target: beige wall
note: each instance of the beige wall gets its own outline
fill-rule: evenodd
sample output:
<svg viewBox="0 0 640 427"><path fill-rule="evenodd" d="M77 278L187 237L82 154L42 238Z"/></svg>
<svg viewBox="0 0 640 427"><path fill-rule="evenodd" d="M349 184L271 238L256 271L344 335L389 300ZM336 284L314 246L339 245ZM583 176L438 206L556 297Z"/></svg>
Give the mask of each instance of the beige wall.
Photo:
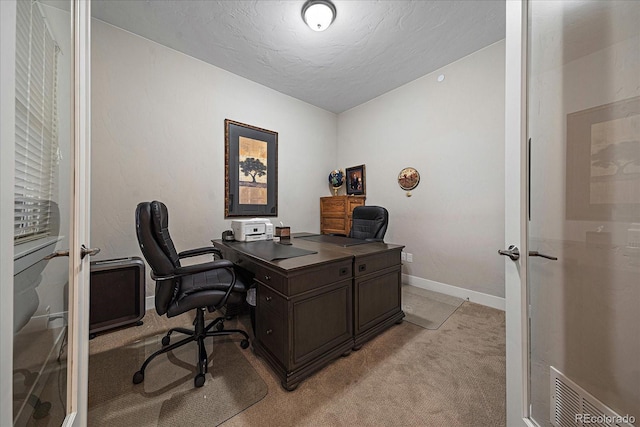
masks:
<svg viewBox="0 0 640 427"><path fill-rule="evenodd" d="M403 272L419 284L433 285L444 284L500 298L504 298L504 261L496 253L504 242L504 41L501 41L338 116L339 167L366 164L366 180L367 204L385 206L390 212L390 223L385 241L407 245L405 251L413 254L413 263L404 263ZM422 180L409 198L398 185L397 176L401 169L409 166L417 168ZM445 75L444 81L438 83L437 76Z"/></svg>
<svg viewBox="0 0 640 427"><path fill-rule="evenodd" d="M331 194L326 181L329 170L366 163L367 203L387 206L392 217L386 241L404 244L415 260L404 267L405 278L438 283L494 298L500 304L504 295L502 259L495 254L502 245L504 229L503 171L504 107L504 42L500 42L378 98L337 116L162 46L98 21L93 25L92 114L92 245L103 248L100 259L140 255L135 236L133 213L138 201L158 199L167 203L171 213L170 228L178 250L206 245L231 224L223 218L224 180L224 118L228 118L279 132L279 218L271 220L291 225L293 231L319 232L319 197ZM413 165L422 173L422 181L409 199L395 181L400 168ZM447 78L440 84L435 79L442 72Z"/></svg>
<svg viewBox="0 0 640 427"><path fill-rule="evenodd" d="M138 202L157 199L166 203L170 212L170 230L178 250L207 246L212 238L219 238L223 230L230 228L230 221L224 219L224 122L226 118L278 132L279 214L272 222L282 221L296 231L319 232L319 196L327 193L326 177L334 165L336 149L336 115L277 92L165 47L95 20L92 29L92 162L91 243L103 251L94 259L103 259L141 255L135 235L134 212ZM153 294L153 283L148 280L148 293Z"/></svg>

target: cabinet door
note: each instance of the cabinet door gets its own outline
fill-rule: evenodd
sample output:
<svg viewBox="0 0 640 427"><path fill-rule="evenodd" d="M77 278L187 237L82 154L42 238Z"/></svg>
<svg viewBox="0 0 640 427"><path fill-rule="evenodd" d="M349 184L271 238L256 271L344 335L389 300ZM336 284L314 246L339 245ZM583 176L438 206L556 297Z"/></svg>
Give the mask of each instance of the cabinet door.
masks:
<svg viewBox="0 0 640 427"><path fill-rule="evenodd" d="M400 269L395 268L381 271L371 275L363 276L355 281L355 294L357 310L356 312L355 327L357 334L383 321L401 309L401 286Z"/></svg>
<svg viewBox="0 0 640 427"><path fill-rule="evenodd" d="M352 338L352 299L351 280L345 280L330 288L312 296L297 298L292 301L293 339L293 365L299 365L322 354Z"/></svg>

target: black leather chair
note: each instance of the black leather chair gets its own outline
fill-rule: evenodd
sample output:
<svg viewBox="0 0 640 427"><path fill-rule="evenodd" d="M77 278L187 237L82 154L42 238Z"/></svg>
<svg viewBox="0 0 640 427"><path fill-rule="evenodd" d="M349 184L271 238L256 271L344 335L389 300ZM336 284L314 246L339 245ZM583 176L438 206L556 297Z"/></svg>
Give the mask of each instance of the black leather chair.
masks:
<svg viewBox="0 0 640 427"><path fill-rule="evenodd" d="M144 379L144 372L147 366L156 356L173 350L194 341L198 343L198 373L194 379L195 388L204 385L208 362L204 341L206 337L236 334L242 335L241 348L246 349L249 345L248 336L245 331L234 329L224 330L224 316L218 317L205 326L204 311L214 312L229 303L241 303L245 298L247 287L238 276L231 262L223 259L219 250L213 247L206 247L177 253L168 230L168 213L165 205L157 201L139 203L136 210L136 230L138 242L144 256L151 269L151 277L156 281L155 298L155 307L158 314L173 317L191 310L195 310L194 330L183 328L172 328L162 339L163 348L149 356L133 377L133 384L140 384ZM180 259L204 254L214 254L214 261L193 265L181 266ZM170 336L174 331L187 335L187 337L170 345Z"/></svg>
<svg viewBox="0 0 640 427"><path fill-rule="evenodd" d="M387 229L389 216L386 208L378 206L356 206L352 213L352 226L348 237L360 239L365 239L371 241L378 241L382 242Z"/></svg>

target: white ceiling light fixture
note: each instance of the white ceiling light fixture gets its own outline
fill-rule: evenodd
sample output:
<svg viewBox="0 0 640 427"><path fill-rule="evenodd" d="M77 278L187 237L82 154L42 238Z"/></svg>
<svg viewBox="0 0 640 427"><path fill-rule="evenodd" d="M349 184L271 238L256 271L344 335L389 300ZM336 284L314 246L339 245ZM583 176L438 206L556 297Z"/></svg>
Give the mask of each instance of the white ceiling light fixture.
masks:
<svg viewBox="0 0 640 427"><path fill-rule="evenodd" d="M304 5L302 9L302 17L306 24L314 31L323 31L327 29L335 19L336 13L336 7L328 0L309 0Z"/></svg>

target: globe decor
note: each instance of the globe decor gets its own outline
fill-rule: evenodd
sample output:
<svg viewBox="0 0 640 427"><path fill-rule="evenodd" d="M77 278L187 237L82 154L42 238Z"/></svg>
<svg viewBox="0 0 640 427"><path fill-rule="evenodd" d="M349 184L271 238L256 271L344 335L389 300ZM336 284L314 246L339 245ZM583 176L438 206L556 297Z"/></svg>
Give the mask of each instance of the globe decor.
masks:
<svg viewBox="0 0 640 427"><path fill-rule="evenodd" d="M341 170L337 169L332 171L331 171L328 177L328 180L334 192L334 196L337 196L338 191L344 184L344 172Z"/></svg>

